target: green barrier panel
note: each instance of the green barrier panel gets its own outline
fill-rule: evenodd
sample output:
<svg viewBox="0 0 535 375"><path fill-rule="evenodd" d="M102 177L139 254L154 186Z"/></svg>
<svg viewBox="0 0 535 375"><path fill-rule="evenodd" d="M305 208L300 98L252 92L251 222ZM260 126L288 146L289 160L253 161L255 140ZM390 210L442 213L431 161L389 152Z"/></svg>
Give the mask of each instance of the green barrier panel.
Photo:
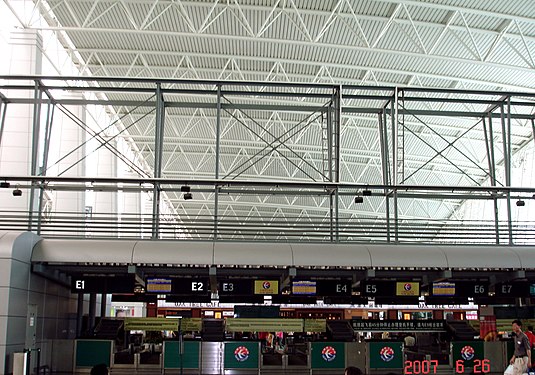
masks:
<svg viewBox="0 0 535 375"><path fill-rule="evenodd" d="M103 363L110 367L110 362L112 346L112 341L106 340L76 340L76 350L75 367L93 367L94 365Z"/></svg>
<svg viewBox="0 0 535 375"><path fill-rule="evenodd" d="M200 346L200 342L196 341L183 341L183 353L180 357L179 346L179 341L164 341L164 369L177 369L181 368L186 369L199 369ZM181 365L181 358L182 360L182 366Z"/></svg>
<svg viewBox="0 0 535 375"><path fill-rule="evenodd" d="M259 368L259 346L258 342L245 342L224 342L224 369L255 369Z"/></svg>
<svg viewBox="0 0 535 375"><path fill-rule="evenodd" d="M478 361L477 365L481 366L482 360L485 359L484 352L484 341L460 341L458 342L451 342L451 350L454 368L459 368L474 367L474 361L477 360Z"/></svg>
<svg viewBox="0 0 535 375"><path fill-rule="evenodd" d="M402 342L385 341L385 342L368 342L369 368L371 369L398 369L403 368L403 361Z"/></svg>
<svg viewBox="0 0 535 375"><path fill-rule="evenodd" d="M338 342L315 342L311 344L311 369L332 369L334 368L341 369L345 368L345 344Z"/></svg>

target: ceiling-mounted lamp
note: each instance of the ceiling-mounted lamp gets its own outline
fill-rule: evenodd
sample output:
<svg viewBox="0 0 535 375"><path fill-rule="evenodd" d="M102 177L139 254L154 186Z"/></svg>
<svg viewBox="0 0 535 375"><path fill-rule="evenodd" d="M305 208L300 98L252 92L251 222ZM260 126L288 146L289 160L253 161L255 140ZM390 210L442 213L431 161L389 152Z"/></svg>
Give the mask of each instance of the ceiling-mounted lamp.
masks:
<svg viewBox="0 0 535 375"><path fill-rule="evenodd" d="M1 182L0 183L0 188L9 188L11 186L9 182L5 181Z"/></svg>
<svg viewBox="0 0 535 375"><path fill-rule="evenodd" d="M21 191L17 185L16 189L14 189L12 193L14 195L12 196L18 197L22 196L22 189Z"/></svg>
<svg viewBox="0 0 535 375"><path fill-rule="evenodd" d="M519 207L524 207L525 205L525 201L520 199L516 201L516 206Z"/></svg>
<svg viewBox="0 0 535 375"><path fill-rule="evenodd" d="M181 185L181 192L189 192L191 191L191 187L187 185L183 185L182 187Z"/></svg>
<svg viewBox="0 0 535 375"><path fill-rule="evenodd" d="M184 200L189 200L193 199L192 193L190 192L185 192L183 196Z"/></svg>
<svg viewBox="0 0 535 375"><path fill-rule="evenodd" d="M364 200L363 196L357 195L356 197L355 195L354 201L356 204L360 204L364 202Z"/></svg>
<svg viewBox="0 0 535 375"><path fill-rule="evenodd" d="M372 195L372 191L367 188L363 190L362 193L363 196L370 196Z"/></svg>

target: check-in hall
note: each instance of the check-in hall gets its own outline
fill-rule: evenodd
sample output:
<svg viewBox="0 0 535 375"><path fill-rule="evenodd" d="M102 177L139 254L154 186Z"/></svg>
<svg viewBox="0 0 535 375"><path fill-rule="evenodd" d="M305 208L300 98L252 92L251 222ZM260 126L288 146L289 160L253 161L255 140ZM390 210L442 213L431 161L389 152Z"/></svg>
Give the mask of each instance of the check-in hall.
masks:
<svg viewBox="0 0 535 375"><path fill-rule="evenodd" d="M530 338L535 321L535 156L535 17L529 2L437 1L167 0L6 0L0 4L0 282L0 374L317 374L502 374L510 363L531 356L531 348L517 349L519 336Z"/></svg>

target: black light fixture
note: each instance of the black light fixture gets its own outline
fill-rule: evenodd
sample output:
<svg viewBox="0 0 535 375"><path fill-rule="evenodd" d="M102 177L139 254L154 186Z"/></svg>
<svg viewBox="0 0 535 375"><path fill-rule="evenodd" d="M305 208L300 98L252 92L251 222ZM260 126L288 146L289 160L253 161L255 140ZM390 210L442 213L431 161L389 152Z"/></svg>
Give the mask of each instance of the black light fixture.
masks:
<svg viewBox="0 0 535 375"><path fill-rule="evenodd" d="M516 205L517 207L521 207L525 206L525 201L520 199L516 201Z"/></svg>
<svg viewBox="0 0 535 375"><path fill-rule="evenodd" d="M190 192L185 192L183 196L184 200L189 200L193 199L192 193Z"/></svg>
<svg viewBox="0 0 535 375"><path fill-rule="evenodd" d="M0 182L0 188L9 188L11 186L9 182L5 181L4 182Z"/></svg>
<svg viewBox="0 0 535 375"><path fill-rule="evenodd" d="M18 197L22 196L22 190L20 190L17 186L17 188L13 190L12 194L14 195L12 196Z"/></svg>
<svg viewBox="0 0 535 375"><path fill-rule="evenodd" d="M370 196L372 195L372 191L367 188L366 189L362 191L362 195L365 196Z"/></svg>
<svg viewBox="0 0 535 375"><path fill-rule="evenodd" d="M181 192L189 192L191 191L191 187L187 185L183 185L185 186L181 186Z"/></svg>
<svg viewBox="0 0 535 375"><path fill-rule="evenodd" d="M362 196L358 195L357 195L354 200L354 201L356 204L360 204L364 202L364 198Z"/></svg>

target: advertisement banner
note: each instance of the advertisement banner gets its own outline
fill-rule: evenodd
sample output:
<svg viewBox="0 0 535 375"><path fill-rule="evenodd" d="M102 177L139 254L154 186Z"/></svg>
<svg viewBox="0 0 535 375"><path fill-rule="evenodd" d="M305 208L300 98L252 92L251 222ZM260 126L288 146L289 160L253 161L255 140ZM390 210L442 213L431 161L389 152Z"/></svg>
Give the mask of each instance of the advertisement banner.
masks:
<svg viewBox="0 0 535 375"><path fill-rule="evenodd" d="M255 280L254 285L254 293L257 294L270 295L274 295L278 294L278 281L276 280Z"/></svg>
<svg viewBox="0 0 535 375"><path fill-rule="evenodd" d="M419 296L420 294L419 286L419 282L396 282L396 296Z"/></svg>

